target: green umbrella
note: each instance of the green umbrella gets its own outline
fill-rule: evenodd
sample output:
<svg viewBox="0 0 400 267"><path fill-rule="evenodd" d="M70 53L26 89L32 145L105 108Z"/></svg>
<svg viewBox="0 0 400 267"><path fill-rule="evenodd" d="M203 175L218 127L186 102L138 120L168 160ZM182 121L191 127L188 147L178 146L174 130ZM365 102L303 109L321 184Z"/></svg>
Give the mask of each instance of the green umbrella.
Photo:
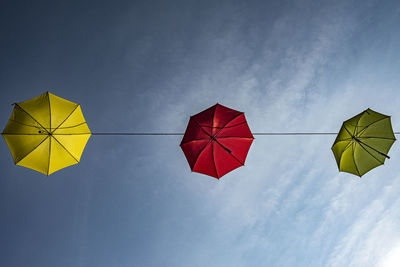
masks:
<svg viewBox="0 0 400 267"><path fill-rule="evenodd" d="M396 139L391 124L390 116L384 115L376 112L370 109L368 109L344 122L332 147L332 149L338 165L339 171L351 173L361 177L370 170L380 165L384 164L386 158L390 158L387 154Z"/></svg>

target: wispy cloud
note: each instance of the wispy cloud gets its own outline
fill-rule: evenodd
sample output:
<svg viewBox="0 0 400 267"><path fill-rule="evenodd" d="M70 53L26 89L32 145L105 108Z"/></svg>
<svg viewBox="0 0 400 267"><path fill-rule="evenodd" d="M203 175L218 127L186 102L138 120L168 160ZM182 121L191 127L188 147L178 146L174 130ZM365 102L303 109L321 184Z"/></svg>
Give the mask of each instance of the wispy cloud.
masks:
<svg viewBox="0 0 400 267"><path fill-rule="evenodd" d="M379 195L372 206L365 208L356 221L343 220L347 215L353 219L355 210L366 203L352 202L358 196L370 191L371 187L363 186L357 178L339 174L330 150L334 137L258 137L250 151L246 166L230 174L217 183L207 182L208 178L193 174L187 182L187 189L200 194L205 201L201 206L195 206L197 213L207 213L210 218L201 218L210 228L197 244L193 244L189 258L195 257L200 266L206 263L211 266L224 263L231 266L244 266L250 262L264 261L273 266L289 266L313 264L320 267L326 261L330 264L340 266L359 243L362 235L371 229L376 220L368 219L372 215L378 217L384 212L387 199ZM335 68L337 54L342 52L352 33L359 28L357 14L350 12L345 5L318 9L309 21L302 15L296 16L296 10L276 19L273 25L263 37L261 53L248 48L253 44L242 41L243 31L234 28L219 39L208 39L207 48L202 53L212 53L217 59L206 56L210 61L195 66L199 72L184 68L169 79L165 88L179 90L170 96L167 90L158 97L159 101L167 99L167 112L155 120L155 124L170 129L173 124L176 128L176 118L182 118L178 129L184 129L187 116L217 102L245 111L252 131L337 131L342 121L360 111L364 103L351 81L332 82L328 69ZM219 50L221 39L227 47L234 46L234 54L222 56L214 53ZM362 266L361 254L350 254L360 256L353 259L355 266ZM381 222L382 227L374 228L376 234L390 222ZM234 21L239 25L245 24L245 18ZM294 31L293 25L299 25L300 34ZM182 163L176 163L172 166L182 167ZM281 42L284 46L272 48ZM203 182L195 181L203 178Z"/></svg>

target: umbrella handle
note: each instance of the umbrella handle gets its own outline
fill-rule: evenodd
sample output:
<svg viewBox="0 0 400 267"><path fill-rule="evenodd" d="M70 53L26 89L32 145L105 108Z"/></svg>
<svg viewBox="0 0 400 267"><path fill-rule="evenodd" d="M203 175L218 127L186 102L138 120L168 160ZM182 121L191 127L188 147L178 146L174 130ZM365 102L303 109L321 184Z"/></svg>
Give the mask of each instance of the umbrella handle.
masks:
<svg viewBox="0 0 400 267"><path fill-rule="evenodd" d="M211 136L211 139L221 146L223 148L230 154L232 153L231 150L230 150L224 146L213 136Z"/></svg>

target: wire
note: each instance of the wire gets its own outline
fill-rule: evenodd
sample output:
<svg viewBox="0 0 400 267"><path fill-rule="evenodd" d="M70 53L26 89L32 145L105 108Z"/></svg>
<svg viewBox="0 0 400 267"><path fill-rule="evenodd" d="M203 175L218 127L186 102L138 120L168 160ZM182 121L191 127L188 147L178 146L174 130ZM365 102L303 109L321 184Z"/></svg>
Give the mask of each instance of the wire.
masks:
<svg viewBox="0 0 400 267"><path fill-rule="evenodd" d="M179 133L147 132L94 132L90 133L86 133L66 134L51 134L54 135L86 135L88 134L100 136L183 136L185 133ZM339 133L327 132L257 132L251 134L254 136L304 136L325 135L336 135ZM40 133L36 134L32 133L9 133L3 132L2 135L48 135L45 133ZM400 132L394 132L395 135L400 135Z"/></svg>
<svg viewBox="0 0 400 267"><path fill-rule="evenodd" d="M144 132L105 132L99 133L101 132L93 133L94 132L90 133L93 135L106 136L125 136L123 135L130 136L164 136L162 135L169 136L174 136L185 135L182 133L163 133L157 132L159 133L153 132L154 133Z"/></svg>
<svg viewBox="0 0 400 267"><path fill-rule="evenodd" d="M323 132L265 132L263 133L253 133L253 135L270 136L274 136L274 135L278 136L291 135L336 135L339 133Z"/></svg>
<svg viewBox="0 0 400 267"><path fill-rule="evenodd" d="M104 136L179 136L184 135L184 133L180 133L146 132L97 132L91 134L93 135ZM294 136L305 135L303 136L312 135L336 135L339 133L331 132L255 132L257 133L252 133L253 135L260 136ZM400 135L400 132L394 132L395 135Z"/></svg>

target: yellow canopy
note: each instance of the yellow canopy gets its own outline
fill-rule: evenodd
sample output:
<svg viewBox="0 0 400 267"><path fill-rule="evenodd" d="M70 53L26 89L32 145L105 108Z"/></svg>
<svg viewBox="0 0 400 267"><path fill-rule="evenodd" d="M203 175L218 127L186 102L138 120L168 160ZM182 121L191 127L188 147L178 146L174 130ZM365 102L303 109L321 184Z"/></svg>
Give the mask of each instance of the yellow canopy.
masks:
<svg viewBox="0 0 400 267"><path fill-rule="evenodd" d="M386 158L390 158L387 154L396 139L391 124L390 116L388 116L368 109L344 122L334 143L332 149L338 165L339 171L351 173L361 177L370 170L385 163Z"/></svg>
<svg viewBox="0 0 400 267"><path fill-rule="evenodd" d="M56 171L79 162L85 146L91 135L91 133L83 116L80 105L46 92L38 97L19 103L15 103L13 112L2 134L10 150L15 163L17 165L33 169L44 174L49 175Z"/></svg>

